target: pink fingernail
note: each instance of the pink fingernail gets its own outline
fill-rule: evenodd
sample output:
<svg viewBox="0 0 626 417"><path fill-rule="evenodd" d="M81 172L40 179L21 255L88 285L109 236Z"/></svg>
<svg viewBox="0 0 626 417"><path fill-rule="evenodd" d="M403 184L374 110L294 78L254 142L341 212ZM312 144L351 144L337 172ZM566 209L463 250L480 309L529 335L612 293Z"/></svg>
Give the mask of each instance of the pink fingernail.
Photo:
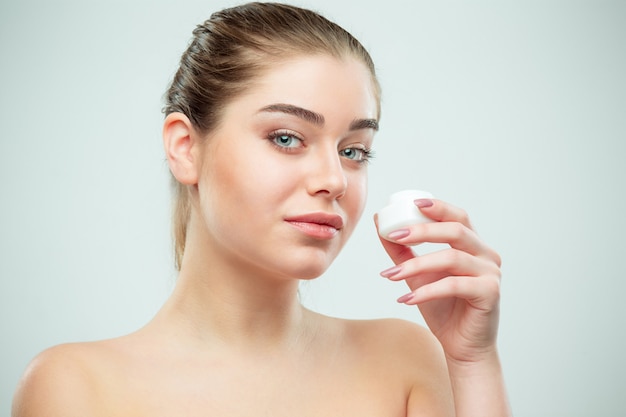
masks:
<svg viewBox="0 0 626 417"><path fill-rule="evenodd" d="M433 206L434 202L430 199L416 199L415 201L414 199L414 204L419 208L424 208Z"/></svg>
<svg viewBox="0 0 626 417"><path fill-rule="evenodd" d="M395 266L390 268L389 268L381 272L380 275L387 278L390 278L396 275L402 270L401 266Z"/></svg>
<svg viewBox="0 0 626 417"><path fill-rule="evenodd" d="M414 294L412 292L407 294L406 294L397 299L397 302L400 303L406 303L412 299L414 298Z"/></svg>
<svg viewBox="0 0 626 417"><path fill-rule="evenodd" d="M399 229L388 234L387 238L394 240L400 239L409 236L411 230L407 229Z"/></svg>

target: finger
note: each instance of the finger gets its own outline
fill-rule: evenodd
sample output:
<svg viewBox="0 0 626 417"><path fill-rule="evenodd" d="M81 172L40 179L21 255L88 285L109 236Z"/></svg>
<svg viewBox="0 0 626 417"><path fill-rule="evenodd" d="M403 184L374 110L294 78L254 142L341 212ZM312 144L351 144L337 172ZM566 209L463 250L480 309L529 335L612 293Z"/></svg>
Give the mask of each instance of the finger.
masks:
<svg viewBox="0 0 626 417"><path fill-rule="evenodd" d="M383 238L377 233L383 247L389 256L393 261L396 265L404 262L415 257L415 255L411 249L405 245L398 244ZM374 217L374 221L378 232L378 228L377 213Z"/></svg>
<svg viewBox="0 0 626 417"><path fill-rule="evenodd" d="M501 262L500 257L492 248L485 244L475 232L460 222L439 222L435 223L425 223L408 226L395 233L393 232L385 239L401 245L415 245L426 242L435 243L444 243L449 244L452 248L464 251L475 256L483 257L489 259L499 266Z"/></svg>
<svg viewBox="0 0 626 417"><path fill-rule="evenodd" d="M441 200L433 199L419 199L415 201L415 203L422 213L433 220L440 222L457 222L462 224L468 228L473 229L468 215L466 211L460 208Z"/></svg>
<svg viewBox="0 0 626 417"><path fill-rule="evenodd" d="M473 256L465 252L454 249L447 249L410 259L394 267L382 272L381 275L394 281L406 280L410 287L413 289L439 278L452 275L464 276L499 275L499 268L491 261L481 258Z"/></svg>
<svg viewBox="0 0 626 417"><path fill-rule="evenodd" d="M467 276L449 276L418 288L410 293L400 298L398 301L410 305L415 305L425 303L430 301L451 298L458 298L466 300L472 306L477 309L485 311L491 311L497 306L500 295L500 278L496 276L466 277Z"/></svg>

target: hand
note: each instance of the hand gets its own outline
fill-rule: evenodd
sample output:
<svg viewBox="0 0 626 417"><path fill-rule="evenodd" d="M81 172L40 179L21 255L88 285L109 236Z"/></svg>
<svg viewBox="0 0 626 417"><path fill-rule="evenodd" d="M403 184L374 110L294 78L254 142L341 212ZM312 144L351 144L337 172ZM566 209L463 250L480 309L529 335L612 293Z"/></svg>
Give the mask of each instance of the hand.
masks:
<svg viewBox="0 0 626 417"><path fill-rule="evenodd" d="M475 363L495 353L499 317L500 271L501 260L498 254L482 242L473 229L465 212L440 200L415 200L423 214L437 222L413 225L391 233L386 239L381 237L381 242L396 266L383 271L381 275L393 281L404 280L412 291L397 300L409 305L418 305L427 325L440 342L448 359L462 363ZM447 243L450 248L418 257L409 246L422 242Z"/></svg>

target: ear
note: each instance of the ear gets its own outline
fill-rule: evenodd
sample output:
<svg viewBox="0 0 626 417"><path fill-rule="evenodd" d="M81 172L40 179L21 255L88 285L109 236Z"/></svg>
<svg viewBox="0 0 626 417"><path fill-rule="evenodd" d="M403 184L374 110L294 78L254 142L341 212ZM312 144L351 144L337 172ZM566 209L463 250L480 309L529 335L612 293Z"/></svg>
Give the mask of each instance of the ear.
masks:
<svg viewBox="0 0 626 417"><path fill-rule="evenodd" d="M173 176L181 183L187 185L195 185L198 181L198 174L200 171L197 149L199 146L197 134L193 126L187 116L179 112L175 112L168 115L165 119L163 127L163 143L170 170Z"/></svg>

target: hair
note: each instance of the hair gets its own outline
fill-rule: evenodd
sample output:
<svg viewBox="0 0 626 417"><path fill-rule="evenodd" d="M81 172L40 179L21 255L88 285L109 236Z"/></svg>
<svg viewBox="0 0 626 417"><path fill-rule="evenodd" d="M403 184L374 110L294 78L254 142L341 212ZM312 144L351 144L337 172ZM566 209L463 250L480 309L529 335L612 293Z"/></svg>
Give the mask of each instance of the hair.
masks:
<svg viewBox="0 0 626 417"><path fill-rule="evenodd" d="M369 69L378 103L380 102L380 89L376 76L374 64L368 52L356 38L339 26L313 11L283 4L254 2L213 13L210 18L195 28L191 41L181 58L179 67L165 95L164 115L179 111L187 116L195 129L204 136L217 127L223 110L227 104L250 87L251 83L278 62L304 55L326 54L340 59L350 57L360 60ZM172 178L174 191L172 221L176 269L180 269L186 241L187 229L191 211L189 188Z"/></svg>

